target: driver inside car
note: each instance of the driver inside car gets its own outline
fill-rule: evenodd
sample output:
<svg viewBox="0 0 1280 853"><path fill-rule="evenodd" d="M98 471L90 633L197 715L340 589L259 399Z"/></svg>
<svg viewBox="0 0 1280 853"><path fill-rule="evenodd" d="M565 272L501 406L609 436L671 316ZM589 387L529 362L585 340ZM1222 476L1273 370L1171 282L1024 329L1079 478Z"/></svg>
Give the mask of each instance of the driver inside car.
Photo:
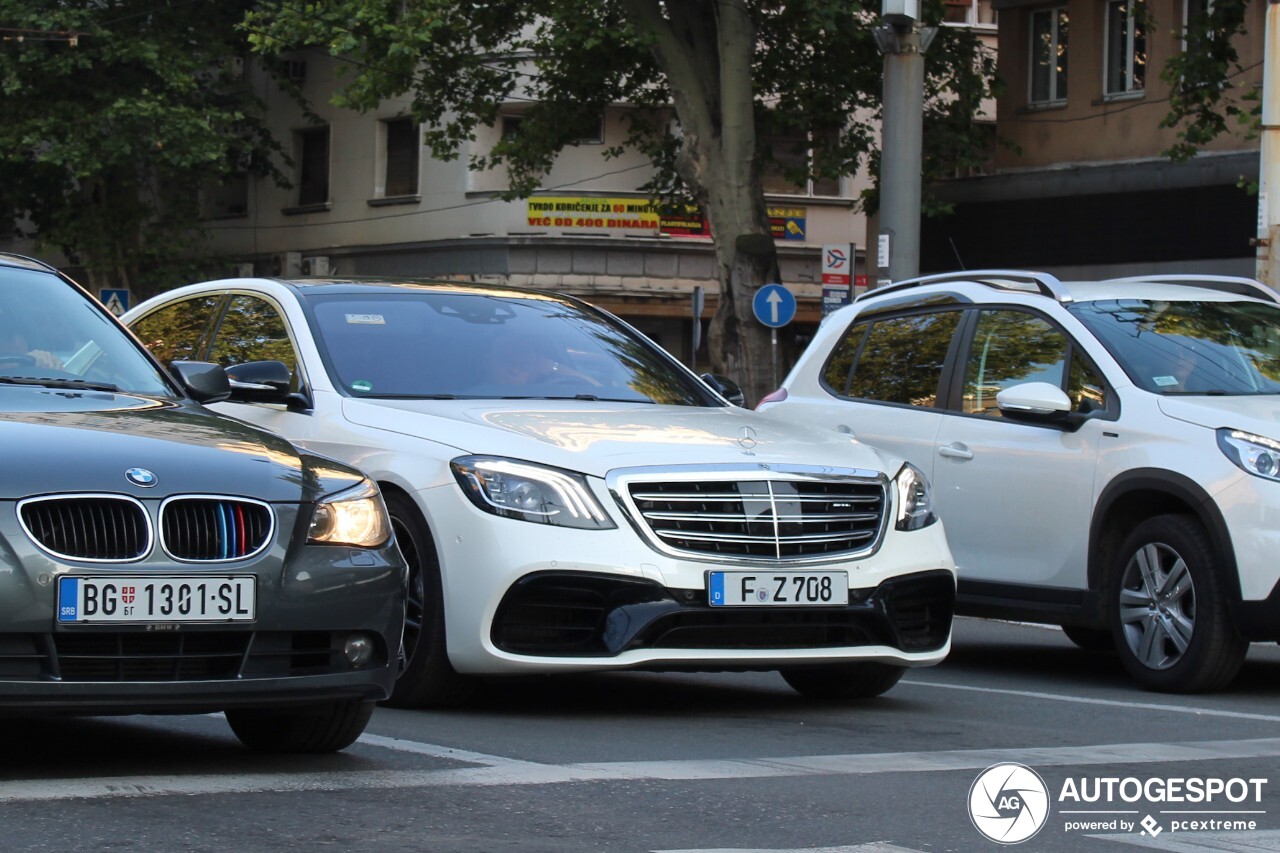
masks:
<svg viewBox="0 0 1280 853"><path fill-rule="evenodd" d="M26 363L29 359L32 366L53 369L62 369L63 363L58 357L48 350L30 347L20 324L16 319L5 314L0 314L0 363L20 361Z"/></svg>

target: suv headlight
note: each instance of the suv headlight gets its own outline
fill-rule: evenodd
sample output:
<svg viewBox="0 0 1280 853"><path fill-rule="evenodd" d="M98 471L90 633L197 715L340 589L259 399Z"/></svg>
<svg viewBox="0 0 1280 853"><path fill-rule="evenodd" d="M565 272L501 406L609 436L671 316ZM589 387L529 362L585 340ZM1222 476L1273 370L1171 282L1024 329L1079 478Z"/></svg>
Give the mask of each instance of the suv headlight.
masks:
<svg viewBox="0 0 1280 853"><path fill-rule="evenodd" d="M451 467L454 475L466 495L481 510L500 516L538 523L585 529L606 529L616 527L593 496L584 476L569 471L506 458L470 456L452 460Z"/></svg>
<svg viewBox="0 0 1280 853"><path fill-rule="evenodd" d="M372 548L385 544L390 537L391 525L380 491L372 481L366 479L356 486L326 498L317 504L312 516L308 537L308 543L343 545Z"/></svg>
<svg viewBox="0 0 1280 853"><path fill-rule="evenodd" d="M923 473L916 467L908 463L903 465L894 480L897 499L897 509L895 519L895 529L907 531L921 529L934 523L938 519L933 510L930 487Z"/></svg>
<svg viewBox="0 0 1280 853"><path fill-rule="evenodd" d="M1280 443L1275 440L1228 428L1217 429L1218 446L1232 462L1245 471L1256 476L1273 481L1280 481Z"/></svg>

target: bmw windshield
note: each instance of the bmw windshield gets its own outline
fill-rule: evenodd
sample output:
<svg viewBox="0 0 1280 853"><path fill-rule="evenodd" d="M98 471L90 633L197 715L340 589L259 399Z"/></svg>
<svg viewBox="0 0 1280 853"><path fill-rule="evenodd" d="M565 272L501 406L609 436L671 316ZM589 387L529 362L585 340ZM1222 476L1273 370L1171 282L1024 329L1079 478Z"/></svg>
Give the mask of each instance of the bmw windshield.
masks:
<svg viewBox="0 0 1280 853"><path fill-rule="evenodd" d="M6 267L0 280L0 387L21 385L124 392L149 396L175 396L173 392L154 365L106 313L65 281L47 272Z"/></svg>
<svg viewBox="0 0 1280 853"><path fill-rule="evenodd" d="M322 345L334 384L354 397L438 399L471 398L592 400L703 406L719 404L714 397L665 353L606 314L558 297L520 292L409 287L393 292L307 294L313 328Z"/></svg>
<svg viewBox="0 0 1280 853"><path fill-rule="evenodd" d="M1156 394L1254 395L1280 393L1280 306L1257 302L1204 300L1162 301L1138 299L1120 299L1076 303L1068 309L1100 339L1137 386Z"/></svg>

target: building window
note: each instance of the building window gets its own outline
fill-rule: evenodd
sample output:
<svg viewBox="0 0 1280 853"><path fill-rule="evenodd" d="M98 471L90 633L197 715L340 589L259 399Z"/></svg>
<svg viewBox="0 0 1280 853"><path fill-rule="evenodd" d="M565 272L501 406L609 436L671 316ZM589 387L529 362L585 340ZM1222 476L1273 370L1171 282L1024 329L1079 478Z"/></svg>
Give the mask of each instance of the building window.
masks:
<svg viewBox="0 0 1280 853"><path fill-rule="evenodd" d="M814 151L809 136L805 134L789 134L777 132L766 132L759 135L758 144L766 153L762 178L765 192L774 194L818 196L839 196L840 190L839 178L811 176L807 179L796 177L812 168Z"/></svg>
<svg viewBox="0 0 1280 853"><path fill-rule="evenodd" d="M604 138L604 120L602 115L584 122L579 135L569 141L569 145L594 145L603 144ZM510 114L501 116L501 134L503 138L511 137L521 132L521 127L523 123L523 116L519 115Z"/></svg>
<svg viewBox="0 0 1280 853"><path fill-rule="evenodd" d="M1031 13L1030 84L1029 101L1035 105L1066 102L1068 90L1068 48L1069 18L1065 7L1035 10Z"/></svg>
<svg viewBox="0 0 1280 853"><path fill-rule="evenodd" d="M1205 30L1209 17L1214 12L1214 5L1213 0L1183 0L1183 17L1182 48L1185 52L1197 38L1213 38L1213 33Z"/></svg>
<svg viewBox="0 0 1280 853"><path fill-rule="evenodd" d="M298 131L295 135L297 172L298 206L326 204L329 200L329 161L330 135L329 126Z"/></svg>
<svg viewBox="0 0 1280 853"><path fill-rule="evenodd" d="M992 6L991 0L944 0L944 8L943 23L956 25L978 27L995 27L997 23L997 12Z"/></svg>
<svg viewBox="0 0 1280 853"><path fill-rule="evenodd" d="M1144 90L1146 57L1145 24L1142 4L1137 0L1114 0L1107 5L1106 42L1105 95L1112 96L1140 93Z"/></svg>
<svg viewBox="0 0 1280 853"><path fill-rule="evenodd" d="M385 153L384 195L388 197L417 195L418 191L419 156L421 148L417 124L408 118L399 118L384 121Z"/></svg>

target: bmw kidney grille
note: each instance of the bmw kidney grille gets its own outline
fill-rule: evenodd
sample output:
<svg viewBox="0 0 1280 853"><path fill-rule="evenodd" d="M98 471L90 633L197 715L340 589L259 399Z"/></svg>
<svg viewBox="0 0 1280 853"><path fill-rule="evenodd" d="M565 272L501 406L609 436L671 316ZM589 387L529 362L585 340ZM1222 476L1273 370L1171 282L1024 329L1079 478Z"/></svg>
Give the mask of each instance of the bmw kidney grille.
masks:
<svg viewBox="0 0 1280 853"><path fill-rule="evenodd" d="M19 503L19 520L27 535L46 552L63 559L96 562L133 562L143 559L152 551L155 530L145 505L132 497L96 494L55 496L25 500ZM167 499L160 507L160 541L167 555L182 562L220 562L254 557L268 546L274 531L274 514L268 504L247 499L212 496L192 496Z"/></svg>

